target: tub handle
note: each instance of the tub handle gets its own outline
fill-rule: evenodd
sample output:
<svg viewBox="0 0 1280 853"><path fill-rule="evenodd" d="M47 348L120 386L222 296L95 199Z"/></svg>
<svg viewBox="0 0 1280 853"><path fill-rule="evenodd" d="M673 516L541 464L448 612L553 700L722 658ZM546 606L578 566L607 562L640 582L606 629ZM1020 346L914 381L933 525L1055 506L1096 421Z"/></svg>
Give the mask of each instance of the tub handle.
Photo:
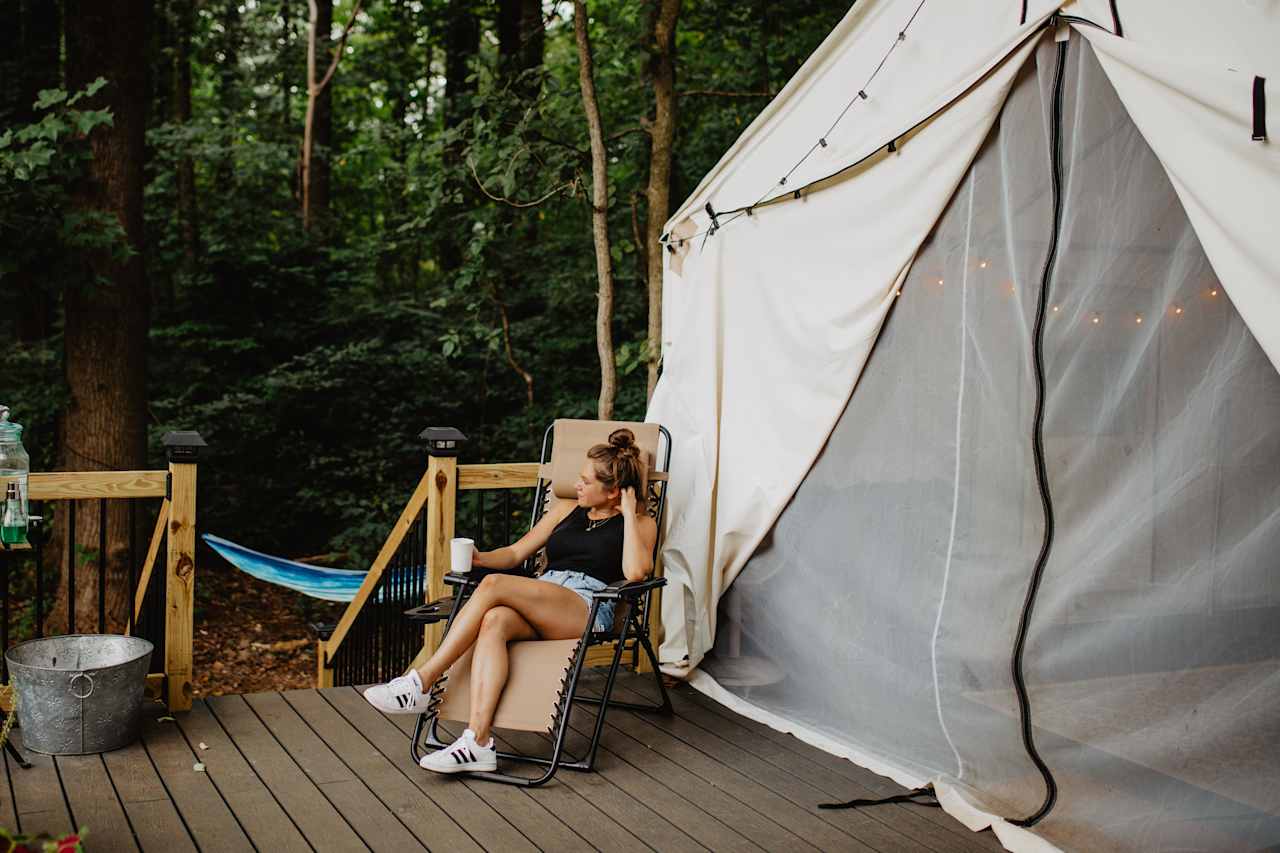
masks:
<svg viewBox="0 0 1280 853"><path fill-rule="evenodd" d="M92 676L82 671L71 676L69 680L69 688L72 694L75 698L83 700L91 696L94 690L94 684ZM76 692L75 686L77 679L84 679L88 681L88 691L82 694Z"/></svg>

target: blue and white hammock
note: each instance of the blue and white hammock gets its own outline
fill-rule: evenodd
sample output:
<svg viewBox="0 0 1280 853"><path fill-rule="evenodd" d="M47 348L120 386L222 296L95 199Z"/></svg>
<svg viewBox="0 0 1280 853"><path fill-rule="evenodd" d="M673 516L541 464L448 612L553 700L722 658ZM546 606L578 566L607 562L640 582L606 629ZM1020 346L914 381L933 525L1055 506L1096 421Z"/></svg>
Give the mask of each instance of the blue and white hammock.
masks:
<svg viewBox="0 0 1280 853"><path fill-rule="evenodd" d="M210 534L204 534L202 538L218 553L238 569L258 579L288 588L318 599L339 602L351 602L367 575L366 571L318 567L259 552Z"/></svg>

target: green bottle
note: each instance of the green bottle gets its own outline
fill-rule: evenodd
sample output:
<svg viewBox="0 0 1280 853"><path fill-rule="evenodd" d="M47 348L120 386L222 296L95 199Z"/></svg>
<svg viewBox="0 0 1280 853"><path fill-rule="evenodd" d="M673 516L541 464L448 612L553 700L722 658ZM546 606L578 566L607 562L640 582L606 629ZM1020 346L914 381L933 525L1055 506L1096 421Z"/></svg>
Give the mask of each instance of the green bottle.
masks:
<svg viewBox="0 0 1280 853"><path fill-rule="evenodd" d="M0 543L6 546L18 545L26 543L28 520L18 488L18 483L10 482L7 486L3 514L0 518Z"/></svg>

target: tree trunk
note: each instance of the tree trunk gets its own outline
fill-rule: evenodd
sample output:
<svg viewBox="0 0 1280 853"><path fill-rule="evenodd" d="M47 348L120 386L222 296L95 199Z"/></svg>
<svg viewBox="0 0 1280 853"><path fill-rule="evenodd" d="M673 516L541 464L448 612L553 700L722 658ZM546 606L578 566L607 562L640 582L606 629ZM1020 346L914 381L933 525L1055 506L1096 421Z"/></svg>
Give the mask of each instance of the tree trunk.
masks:
<svg viewBox="0 0 1280 853"><path fill-rule="evenodd" d="M544 24L540 0L500 0L498 14L498 27L500 67L506 76L515 77L540 66L543 61L545 41ZM535 98L538 93L536 86L532 80L523 80L515 90L526 99Z"/></svg>
<svg viewBox="0 0 1280 853"><path fill-rule="evenodd" d="M174 11L175 34L173 60L173 121L184 126L191 120L192 105L191 48L191 35L193 24L193 10L191 4L179 1ZM190 155L184 153L178 164L177 175L177 199L184 272L189 276L194 275L198 265L199 247L194 161ZM173 295L170 291L168 308L173 309Z"/></svg>
<svg viewBox="0 0 1280 853"><path fill-rule="evenodd" d="M475 90L474 82L467 79L472 61L479 49L480 27L469 0L449 0L445 28L445 88L443 118L444 130L449 131L461 125L470 112L471 98ZM440 236L436 246L438 265L447 276L462 266L462 249L453 220L466 210L465 198L469 195L467 180L462 168L462 153L464 146L461 140L453 140L446 144L442 153L444 201L441 207L441 226L438 230Z"/></svg>
<svg viewBox="0 0 1280 853"><path fill-rule="evenodd" d="M606 420L612 418L616 387L616 366L612 337L613 295L613 276L608 225L608 190L607 155L593 76L593 64L588 32L588 16L584 0L574 0L574 26L579 62L579 79L591 143L593 187L592 198L592 220L598 279L597 342L601 373L601 384L598 405L598 418Z"/></svg>
<svg viewBox="0 0 1280 853"><path fill-rule="evenodd" d="M37 119L33 107L40 90L61 86L60 59L61 22L58 3L27 0L19 16L5 19L13 22L12 34L20 38L20 48L10 55L15 62L13 79L20 83L11 90L16 98L14 124L24 124ZM54 295L45 285L44 264L26 253L26 261L10 276L17 295L14 335L18 342L33 343L47 339L52 333L55 309Z"/></svg>
<svg viewBox="0 0 1280 853"><path fill-rule="evenodd" d="M281 114L280 113L281 128L285 131L294 127L291 112L291 94L290 89L293 84L290 76L288 63L282 62L280 76ZM283 40L282 51L285 55L290 55L295 41L295 24L290 13L290 0L281 0L279 13ZM295 200L299 197L295 193Z"/></svg>
<svg viewBox="0 0 1280 853"><path fill-rule="evenodd" d="M81 280L65 291L65 368L70 400L60 425L62 465L72 470L139 469L146 463L146 345L149 323L149 303L143 259L143 160L148 86L145 48L151 8L150 0L66 0L67 86L76 91L100 76L111 82L85 108L110 108L114 124L95 130L90 139L92 157L86 178L73 190L73 207L80 213L106 213L120 222L133 253L123 261L104 251L85 252ZM123 501L108 505L106 554L100 553L98 512L94 503L83 503L76 524L77 553L64 556L59 602L67 601L67 559L77 562L76 630L97 628L98 572L105 565L107 630L119 630L128 611L128 513ZM58 508L59 537L67 536L66 513ZM52 614L56 621L65 611L60 608Z"/></svg>
<svg viewBox="0 0 1280 853"><path fill-rule="evenodd" d="M313 121L312 150L310 193L310 219L312 224L327 224L330 211L331 196L332 110L332 91L330 86L326 85L316 94ZM315 26L316 54L320 59L320 75L328 67L333 46L332 34L333 22L333 0L316 0L318 13Z"/></svg>
<svg viewBox="0 0 1280 853"><path fill-rule="evenodd" d="M224 136L220 152L216 163L214 184L223 192L231 192L235 184L234 145L241 119L240 113L244 103L238 60L243 38L239 8L240 0L222 0L222 9L219 22L224 32L215 37L223 55L216 69L215 75L218 99L228 119L223 129Z"/></svg>
<svg viewBox="0 0 1280 853"><path fill-rule="evenodd" d="M659 0L652 17L652 39L650 45L650 69L653 81L655 104L655 117L650 131L651 147L649 178L646 194L648 211L645 247L648 282L648 365L647 398L651 400L658 377L661 352L662 319L663 247L660 241L663 227L668 216L672 158L676 118L675 73L674 51L676 26L681 0Z"/></svg>

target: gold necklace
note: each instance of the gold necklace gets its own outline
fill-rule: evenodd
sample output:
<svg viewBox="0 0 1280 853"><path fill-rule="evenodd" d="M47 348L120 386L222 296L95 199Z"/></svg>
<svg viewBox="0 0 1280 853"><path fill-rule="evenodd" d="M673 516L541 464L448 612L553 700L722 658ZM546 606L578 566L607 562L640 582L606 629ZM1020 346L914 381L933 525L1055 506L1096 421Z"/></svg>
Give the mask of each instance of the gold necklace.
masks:
<svg viewBox="0 0 1280 853"><path fill-rule="evenodd" d="M602 526L618 514L614 513L602 519L591 519L588 513L586 517L587 523L586 532L590 532Z"/></svg>

